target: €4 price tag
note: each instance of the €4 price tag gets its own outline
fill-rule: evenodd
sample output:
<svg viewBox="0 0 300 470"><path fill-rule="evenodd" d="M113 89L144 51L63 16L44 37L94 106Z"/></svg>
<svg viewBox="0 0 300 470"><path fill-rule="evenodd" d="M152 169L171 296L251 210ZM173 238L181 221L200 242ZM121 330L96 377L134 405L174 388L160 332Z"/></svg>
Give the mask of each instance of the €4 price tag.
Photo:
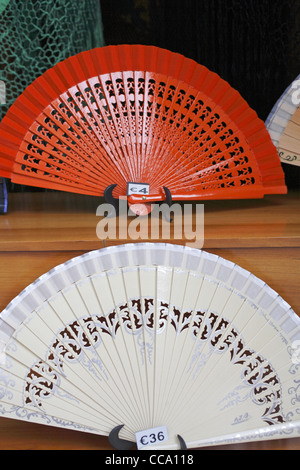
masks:
<svg viewBox="0 0 300 470"><path fill-rule="evenodd" d="M138 449L144 448L148 446L155 446L160 445L160 444L168 439L167 429L166 426L162 426L154 428L153 428L142 431L137 432L135 433L136 437L136 440Z"/></svg>
<svg viewBox="0 0 300 470"><path fill-rule="evenodd" d="M148 195L149 193L149 184L147 183L138 183L128 182L127 185L127 196L129 196L133 194L144 195Z"/></svg>

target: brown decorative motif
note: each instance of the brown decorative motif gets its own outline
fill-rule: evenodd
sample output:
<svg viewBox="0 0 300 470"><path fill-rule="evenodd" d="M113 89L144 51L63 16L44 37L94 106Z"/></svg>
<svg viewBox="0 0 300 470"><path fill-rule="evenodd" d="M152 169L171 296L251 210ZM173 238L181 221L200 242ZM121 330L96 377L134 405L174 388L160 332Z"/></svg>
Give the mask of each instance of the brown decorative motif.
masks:
<svg viewBox="0 0 300 470"><path fill-rule="evenodd" d="M227 331L229 325L228 321L215 313L211 313L206 316L203 311L191 311L183 312L176 307L162 301L158 301L156 306L153 298L137 298L125 303L115 309L106 316L99 316L87 317L74 321L58 332L56 339L50 347L45 361L40 361L33 365L27 375L24 393L26 405L32 404L42 410L42 401L53 394L60 383L60 374L64 375L64 362L76 362L81 360L84 349L97 348L101 343L102 334L107 334L114 338L122 325L127 333L134 334L143 328L160 332L164 330L168 322L175 330L177 334L191 327L191 335L193 339L204 343L209 341L211 348L218 353L229 351L230 363L241 368L241 379L250 389L250 394L253 402L265 407L262 416L263 421L270 425L285 422L281 409L281 390L279 378L268 362L260 355L246 347L243 340L233 326ZM155 325L154 316L155 306L158 312L158 317Z"/></svg>

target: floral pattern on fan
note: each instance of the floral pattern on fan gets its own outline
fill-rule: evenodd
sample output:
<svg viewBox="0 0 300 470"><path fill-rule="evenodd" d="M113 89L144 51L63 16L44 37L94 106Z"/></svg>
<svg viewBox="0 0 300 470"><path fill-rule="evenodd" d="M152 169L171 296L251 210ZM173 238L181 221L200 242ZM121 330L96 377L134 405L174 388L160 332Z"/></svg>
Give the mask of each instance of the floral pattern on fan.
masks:
<svg viewBox="0 0 300 470"><path fill-rule="evenodd" d="M110 380L109 375L100 360L94 359L88 362L84 356L84 350L98 348L101 344L101 334L108 335L115 339L118 331L123 328L127 333L141 336L137 344L143 343L142 333L144 328L152 333L152 340L155 334L160 334L167 328L168 318L177 335L190 326L190 333L194 341L202 343L209 342L209 356L214 353L221 354L229 350L231 364L241 368L241 387L248 389L245 396L258 406L262 406L262 420L270 425L286 422L281 405L281 386L279 378L269 362L258 353L247 347L239 333L232 324L224 339L223 335L230 323L220 315L212 313L205 321L205 325L200 329L205 313L200 311L194 312L190 311L184 312L164 301L159 301L157 306L159 314L156 322L154 316L155 299L144 297L143 302L139 299L131 299L129 303L121 305L106 316L83 317L80 321L75 321L57 333L56 339L48 350L45 361L40 361L33 365L26 378L24 390L24 398L26 405L32 405L43 411L43 400L52 396L61 384L61 377L66 376L63 365L67 362L87 361L84 365L96 375L98 380ZM146 359L152 363L153 344L142 344L140 349L143 365ZM194 367L196 362L200 359L200 366L196 367L195 376L204 364L195 352L187 371ZM230 402L224 397L225 406L230 407Z"/></svg>

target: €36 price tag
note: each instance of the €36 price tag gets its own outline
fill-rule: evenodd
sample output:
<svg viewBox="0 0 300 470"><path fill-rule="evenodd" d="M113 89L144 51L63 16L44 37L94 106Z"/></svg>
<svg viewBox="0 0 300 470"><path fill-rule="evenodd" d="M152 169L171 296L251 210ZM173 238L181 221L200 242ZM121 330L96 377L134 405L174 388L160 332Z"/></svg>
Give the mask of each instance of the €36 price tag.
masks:
<svg viewBox="0 0 300 470"><path fill-rule="evenodd" d="M153 446L160 445L160 444L168 439L167 429L166 426L160 426L162 427L158 427L149 429L142 431L140 431L135 434L136 436L136 440L138 449L144 448L148 446Z"/></svg>

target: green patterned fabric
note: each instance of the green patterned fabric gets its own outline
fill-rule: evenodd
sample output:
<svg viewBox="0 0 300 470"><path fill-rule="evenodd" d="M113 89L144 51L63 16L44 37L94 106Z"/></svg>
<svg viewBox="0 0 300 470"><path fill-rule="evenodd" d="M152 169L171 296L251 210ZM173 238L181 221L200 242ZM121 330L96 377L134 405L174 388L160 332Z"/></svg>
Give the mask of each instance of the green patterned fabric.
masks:
<svg viewBox="0 0 300 470"><path fill-rule="evenodd" d="M0 15L4 9L5 9L8 4L10 0L0 0Z"/></svg>
<svg viewBox="0 0 300 470"><path fill-rule="evenodd" d="M0 0L0 82L5 90L5 104L3 104L3 96L0 102L0 121L15 100L32 81L52 66L70 56L95 47L100 47L104 45L101 16L100 0Z"/></svg>

